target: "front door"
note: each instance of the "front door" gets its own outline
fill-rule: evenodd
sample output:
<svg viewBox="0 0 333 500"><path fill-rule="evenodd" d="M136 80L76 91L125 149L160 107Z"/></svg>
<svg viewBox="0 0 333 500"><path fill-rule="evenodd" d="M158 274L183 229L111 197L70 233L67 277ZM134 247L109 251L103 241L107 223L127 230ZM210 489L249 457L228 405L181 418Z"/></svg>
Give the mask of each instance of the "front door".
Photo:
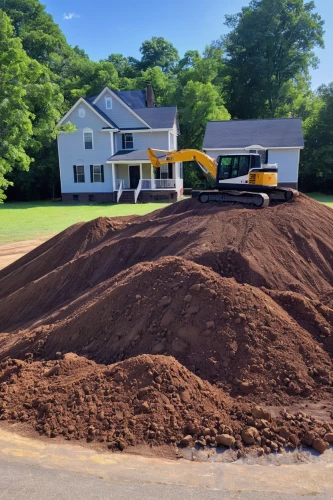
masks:
<svg viewBox="0 0 333 500"><path fill-rule="evenodd" d="M140 179L140 166L136 165L130 165L129 168L130 185L130 189L136 189L138 186Z"/></svg>

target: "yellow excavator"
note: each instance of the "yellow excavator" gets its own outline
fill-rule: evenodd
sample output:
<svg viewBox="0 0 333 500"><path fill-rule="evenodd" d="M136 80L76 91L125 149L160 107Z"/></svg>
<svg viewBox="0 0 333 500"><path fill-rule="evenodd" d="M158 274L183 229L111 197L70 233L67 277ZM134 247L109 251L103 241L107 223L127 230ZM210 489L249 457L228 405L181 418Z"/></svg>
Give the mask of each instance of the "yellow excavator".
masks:
<svg viewBox="0 0 333 500"><path fill-rule="evenodd" d="M209 203L213 202L222 203L239 203L260 208L267 207L272 201L289 202L298 194L295 190L288 188L278 188L278 164L261 164L261 157L258 151L254 153L227 155L220 156L216 159L212 158L203 152L198 150L186 149L178 151L168 151L148 148L147 153L152 164L156 169L167 163L196 161L207 178L213 179L215 186L215 190L205 190L199 193L198 200L202 203Z"/></svg>

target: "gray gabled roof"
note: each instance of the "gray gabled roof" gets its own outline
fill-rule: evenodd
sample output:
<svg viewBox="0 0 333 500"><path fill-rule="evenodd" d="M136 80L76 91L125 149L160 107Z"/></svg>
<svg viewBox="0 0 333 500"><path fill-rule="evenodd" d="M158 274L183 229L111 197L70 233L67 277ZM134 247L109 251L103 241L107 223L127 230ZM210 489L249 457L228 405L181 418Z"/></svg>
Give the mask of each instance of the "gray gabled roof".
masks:
<svg viewBox="0 0 333 500"><path fill-rule="evenodd" d="M146 148L145 150L120 150L115 154L108 159L107 161L138 161L149 160ZM160 157L164 155L163 153L155 153L157 157Z"/></svg>
<svg viewBox="0 0 333 500"><path fill-rule="evenodd" d="M304 148L304 142L302 128L302 120L299 118L285 118L281 119L243 120L217 121L211 121L207 123L203 144L203 149L242 149L252 145L259 145L265 148Z"/></svg>
<svg viewBox="0 0 333 500"><path fill-rule="evenodd" d="M165 128L171 129L174 125L177 112L177 107L155 107L153 108L147 108L135 109L135 113L147 123L148 123L150 127L154 129Z"/></svg>
<svg viewBox="0 0 333 500"><path fill-rule="evenodd" d="M159 106L151 108L146 107L146 93L144 90L132 91L116 91L112 90L119 98L153 129L173 128L177 114L177 108L174 106L167 107ZM85 99L99 114L99 115L109 122L112 127L121 129L98 107L92 103L100 94Z"/></svg>
<svg viewBox="0 0 333 500"><path fill-rule="evenodd" d="M140 90L132 91L134 90L130 90L128 91L113 91L120 99L124 101L126 105L133 109L141 108L146 107L146 91L144 90Z"/></svg>

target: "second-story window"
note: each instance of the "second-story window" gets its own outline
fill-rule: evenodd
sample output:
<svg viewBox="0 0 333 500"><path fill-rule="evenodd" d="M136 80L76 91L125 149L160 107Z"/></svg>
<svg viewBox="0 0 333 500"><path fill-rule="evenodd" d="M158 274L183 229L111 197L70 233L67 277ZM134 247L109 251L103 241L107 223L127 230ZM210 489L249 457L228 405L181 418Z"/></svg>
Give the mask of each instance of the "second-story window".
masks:
<svg viewBox="0 0 333 500"><path fill-rule="evenodd" d="M84 149L87 150L92 150L93 148L93 131L90 129L84 129Z"/></svg>
<svg viewBox="0 0 333 500"><path fill-rule="evenodd" d="M122 135L122 145L123 149L134 149L133 133L126 133Z"/></svg>
<svg viewBox="0 0 333 500"><path fill-rule="evenodd" d="M106 97L105 100L106 105L106 109L112 109L112 98L110 97Z"/></svg>

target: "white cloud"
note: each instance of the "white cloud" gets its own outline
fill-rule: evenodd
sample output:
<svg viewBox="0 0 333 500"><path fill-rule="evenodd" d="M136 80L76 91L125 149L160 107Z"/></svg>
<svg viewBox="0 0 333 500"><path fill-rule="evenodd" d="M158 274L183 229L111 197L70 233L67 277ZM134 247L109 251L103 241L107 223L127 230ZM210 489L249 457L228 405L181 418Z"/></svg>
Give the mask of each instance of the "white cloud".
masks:
<svg viewBox="0 0 333 500"><path fill-rule="evenodd" d="M79 15L74 13L74 12L70 13L67 13L69 14L64 13L63 18L65 20L71 20L75 18L79 18L80 17Z"/></svg>

